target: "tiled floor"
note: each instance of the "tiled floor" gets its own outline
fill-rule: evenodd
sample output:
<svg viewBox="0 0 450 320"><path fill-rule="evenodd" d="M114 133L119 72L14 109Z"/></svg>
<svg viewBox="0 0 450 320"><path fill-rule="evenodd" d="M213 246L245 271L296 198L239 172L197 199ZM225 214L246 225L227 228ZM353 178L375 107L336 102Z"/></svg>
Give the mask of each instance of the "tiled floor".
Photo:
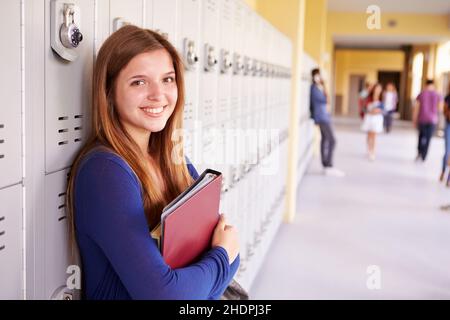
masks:
<svg viewBox="0 0 450 320"><path fill-rule="evenodd" d="M439 206L450 203L450 190L438 182L438 178L444 145L442 139L436 137L432 140L429 157L425 163L414 162L416 154L416 132L407 124L397 124L392 133L379 135L377 143L377 159L373 162L368 161L365 154L365 135L359 131L359 121L340 119L335 121L338 142L334 164L348 174L345 178L322 176L318 157L314 158L298 190L297 216L294 223L282 225L254 282L250 294L253 299L450 299L450 211L441 211Z"/></svg>

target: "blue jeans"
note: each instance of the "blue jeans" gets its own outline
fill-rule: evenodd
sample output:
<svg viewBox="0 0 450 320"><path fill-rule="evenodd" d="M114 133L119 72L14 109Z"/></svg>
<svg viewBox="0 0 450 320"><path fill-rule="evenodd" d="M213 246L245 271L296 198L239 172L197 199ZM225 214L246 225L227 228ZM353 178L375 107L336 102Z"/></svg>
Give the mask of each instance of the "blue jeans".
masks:
<svg viewBox="0 0 450 320"><path fill-rule="evenodd" d="M435 126L434 124L429 123L425 124L423 123L418 125L419 130L418 149L418 154L424 161L426 158L429 147L430 141L434 132Z"/></svg>
<svg viewBox="0 0 450 320"><path fill-rule="evenodd" d="M333 167L333 155L336 144L336 140L333 131L332 127L330 123L318 123L321 133L321 156L322 164L324 168Z"/></svg>
<svg viewBox="0 0 450 320"><path fill-rule="evenodd" d="M393 115L394 111L388 111L384 113L384 127L386 132L389 133L391 130L393 119Z"/></svg>
<svg viewBox="0 0 450 320"><path fill-rule="evenodd" d="M442 173L444 173L447 166L449 154L450 152L450 123L446 122L445 131L445 137L444 135L445 141L445 153L443 158L442 169Z"/></svg>

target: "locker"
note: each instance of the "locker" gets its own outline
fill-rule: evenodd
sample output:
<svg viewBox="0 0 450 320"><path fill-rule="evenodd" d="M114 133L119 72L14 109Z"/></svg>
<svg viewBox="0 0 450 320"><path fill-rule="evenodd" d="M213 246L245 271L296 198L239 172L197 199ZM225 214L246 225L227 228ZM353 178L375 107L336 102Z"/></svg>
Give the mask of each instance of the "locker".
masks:
<svg viewBox="0 0 450 320"><path fill-rule="evenodd" d="M222 192L227 192L230 188L232 183L231 178L231 174L230 170L231 166L229 147L230 142L227 136L227 133L230 129L230 125L229 121L224 121L213 127L215 127L217 131L217 135L213 142L214 144L214 149L213 153L215 156L215 161L211 164L217 167L222 174ZM205 139L210 140L206 136Z"/></svg>
<svg viewBox="0 0 450 320"><path fill-rule="evenodd" d="M220 162L220 155L217 153L220 152L220 147L222 146L222 142L220 141L221 137L219 128L214 125L210 125L208 126L203 126L201 130L201 134L198 138L195 142L197 148L197 144L200 143L199 149L195 151L200 155L199 162L199 166L201 172L208 168L214 168L223 169L217 167Z"/></svg>
<svg viewBox="0 0 450 320"><path fill-rule="evenodd" d="M194 127L194 122L197 118L198 102L199 68L200 36L200 0L184 0L178 2L177 9L177 48L183 58L186 70L185 75L185 95L184 118L184 127L187 129Z"/></svg>
<svg viewBox="0 0 450 320"><path fill-rule="evenodd" d="M65 206L66 196L66 190L68 175L68 170L64 170L45 176L45 201L44 224L44 259L45 297L51 298L57 289L62 286L66 285L68 274L66 274L67 267L70 265L69 254L70 250L68 238L68 223Z"/></svg>
<svg viewBox="0 0 450 320"><path fill-rule="evenodd" d="M224 135L232 129L231 120L235 115L231 113L231 96L232 66L232 42L234 1L230 0L224 0L219 2L220 7L219 14L219 28L218 39L220 51L219 60L219 68L217 112L217 119L222 122L222 126ZM233 185L233 177L235 170L230 160L226 158L229 154L228 146L231 141L225 141L228 143L224 147L224 168L222 169L225 173L224 190L228 190Z"/></svg>
<svg viewBox="0 0 450 320"><path fill-rule="evenodd" d="M101 46L110 34L111 25L110 18L110 1L96 1L96 10L97 14L96 19L96 26L95 41L94 46L95 56L97 56L99 49L100 51Z"/></svg>
<svg viewBox="0 0 450 320"><path fill-rule="evenodd" d="M232 71L231 69L232 65L232 51L233 13L232 0L223 0L220 2L219 37L219 47L220 53L219 60L220 68L218 98L218 119L221 121L228 121L230 117L234 117L230 112L231 83Z"/></svg>
<svg viewBox="0 0 450 320"><path fill-rule="evenodd" d="M129 0L125 1L121 0L110 0L110 34L118 29L125 24L131 24L136 25L142 27L144 26L144 21L146 17L146 13L143 9L143 6L146 2L142 0Z"/></svg>
<svg viewBox="0 0 450 320"><path fill-rule="evenodd" d="M22 213L22 185L16 185L11 187L0 190L0 202L1 206L0 211L0 264L1 268L0 277L0 299L23 299L23 290L23 267L22 248L23 244Z"/></svg>
<svg viewBox="0 0 450 320"><path fill-rule="evenodd" d="M243 85L244 51L245 39L243 35L245 34L244 23L244 4L239 0L234 0L232 5L233 13L232 45L233 49L233 70L231 86L230 107L230 116L233 124L232 128L238 132L244 129L242 121L243 107ZM231 168L231 172L233 183L237 183L238 181L244 173L244 158L239 149L238 139L234 148L236 156L236 164Z"/></svg>
<svg viewBox="0 0 450 320"><path fill-rule="evenodd" d="M0 94L3 106L0 109L0 188L12 185L21 181L22 177L22 163L21 158L22 152L21 129L21 59L20 2L13 0L2 1L2 10L0 13L0 35L3 42L8 45L3 47L2 54L2 58L0 62Z"/></svg>
<svg viewBox="0 0 450 320"><path fill-rule="evenodd" d="M45 47L47 51L45 58L45 148L45 169L47 173L58 171L71 165L74 156L81 146L86 137L87 119L87 113L90 109L91 85L91 79L93 64L94 42L94 24L89 22L94 21L94 2L87 0L72 1L80 7L80 23L79 27L84 39L76 50L79 56L77 60L70 62L64 61L51 50L49 37L45 38ZM49 19L45 23L46 34L50 34L50 23ZM50 12L50 1L46 0L46 12Z"/></svg>
<svg viewBox="0 0 450 320"><path fill-rule="evenodd" d="M50 49L49 37L50 23L49 14L50 0L41 1L41 30L45 27L45 40L37 44L30 40L27 44L45 54L40 60L43 65L39 80L43 80L41 91L29 95L31 100L36 97L43 119L33 119L33 134L42 138L31 151L27 163L27 171L33 181L40 181L45 188L38 189L38 182L29 189L26 203L32 204L33 199L43 199L42 204L36 203L31 211L29 242L27 248L27 298L49 298L66 285L66 269L70 263L64 202L67 168L87 135L89 118L91 78L94 57L101 45L114 29L126 22L150 28L168 36L178 49L186 67L185 78L184 141L185 153L201 173L207 167L219 168L224 175L221 209L240 232L241 249L241 264L237 278L246 289L250 286L281 218L286 175L287 141L268 152L266 147L270 138L265 137L255 141L250 137L261 129L280 128L280 136L285 135L288 125L290 90L290 79L281 76L291 67L291 46L288 39L251 10L242 0L117 0L71 0L81 9L80 26L84 39L76 50L79 56L73 63L64 61ZM2 229L17 230L13 235L21 235L21 139L20 18L20 1L6 0L4 5L10 6L7 17L2 17L3 36L10 44L7 54L8 65L1 66L6 73L0 75L0 89L10 108L7 114L0 110L0 203L14 202L14 221L0 211L0 244L11 232L2 233ZM19 250L23 247L21 236L0 250L2 272L0 294L13 287L12 297L20 296L23 277L17 268L3 270L5 252L16 245L15 257L8 256L8 267L14 259L16 266L23 263ZM267 163L280 154L280 171L274 176L262 174ZM300 133L303 139L311 139L311 125L303 124ZM243 130L240 137L229 142L226 130ZM244 155L226 159L226 155L233 153L229 148ZM36 156L40 160L34 165L28 165ZM16 183L15 187L1 188ZM20 190L11 195L13 188ZM30 77L34 84L36 76Z"/></svg>
<svg viewBox="0 0 450 320"><path fill-rule="evenodd" d="M177 19L176 15L177 11L177 0L151 0L153 1L151 12L150 11L150 6L151 5L147 4L147 23L150 28L149 19L150 21L150 16L152 21L151 29L161 33L167 35L169 40L172 44L176 45L177 41Z"/></svg>
<svg viewBox="0 0 450 320"><path fill-rule="evenodd" d="M204 126L208 126L213 124L217 121L226 120L218 118L217 96L217 92L219 64L219 55L220 51L218 37L219 6L220 4L218 0L201 0L201 13L202 29L201 39L202 43L200 57L202 68L200 80L199 120L202 121Z"/></svg>

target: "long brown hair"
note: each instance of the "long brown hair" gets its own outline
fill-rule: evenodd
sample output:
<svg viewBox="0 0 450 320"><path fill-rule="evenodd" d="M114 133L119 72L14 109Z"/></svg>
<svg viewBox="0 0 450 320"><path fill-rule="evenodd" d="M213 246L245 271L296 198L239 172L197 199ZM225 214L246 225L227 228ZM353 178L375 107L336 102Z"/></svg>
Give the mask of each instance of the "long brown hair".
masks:
<svg viewBox="0 0 450 320"><path fill-rule="evenodd" d="M383 93L383 89L381 84L377 82L377 83L374 84L369 93L367 99L368 102L373 102L375 98L375 91L377 87L380 87L381 89L378 97L377 98L378 100L376 101L381 101L382 99Z"/></svg>
<svg viewBox="0 0 450 320"><path fill-rule="evenodd" d="M76 173L83 158L98 145L119 156L126 161L140 181L144 208L149 227L153 227L158 223L163 207L176 197L193 182L187 169L182 146L182 138L175 143L171 138L174 131L182 128L184 93L183 64L172 44L156 32L129 25L121 28L110 36L103 44L98 54L93 73L92 104L92 123L90 136L86 144L79 153L72 166L67 191L67 206L70 225L71 239L74 240L74 218L76 211L74 204L74 186ZM162 190L155 185L151 178L147 158L124 128L121 123L114 105L114 90L116 80L121 70L138 54L165 48L171 57L175 71L178 96L175 108L164 129L159 132L151 133L149 141L149 153L161 170L165 180L166 190ZM176 145L177 155L181 157L176 161L172 161L172 153Z"/></svg>

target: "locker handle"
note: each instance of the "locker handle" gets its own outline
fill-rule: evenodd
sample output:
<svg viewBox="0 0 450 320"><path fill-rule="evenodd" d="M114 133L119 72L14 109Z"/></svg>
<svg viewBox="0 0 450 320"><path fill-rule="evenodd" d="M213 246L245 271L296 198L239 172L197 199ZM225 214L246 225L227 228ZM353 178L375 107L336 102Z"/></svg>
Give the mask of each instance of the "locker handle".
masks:
<svg viewBox="0 0 450 320"><path fill-rule="evenodd" d="M3 236L6 232L5 231L1 231L0 234L0 236Z"/></svg>
<svg viewBox="0 0 450 320"><path fill-rule="evenodd" d="M83 115L75 115L74 117L75 119L79 119L83 118Z"/></svg>
<svg viewBox="0 0 450 320"><path fill-rule="evenodd" d="M0 142L0 144L4 143L4 139L1 139Z"/></svg>
<svg viewBox="0 0 450 320"><path fill-rule="evenodd" d="M3 217L0 217L0 222L4 220L5 220L5 216L1 216Z"/></svg>
<svg viewBox="0 0 450 320"><path fill-rule="evenodd" d="M58 196L59 197L67 195L66 194L66 192L61 192L63 193L59 193Z"/></svg>
<svg viewBox="0 0 450 320"><path fill-rule="evenodd" d="M59 144L57 145L63 145L68 144L68 141L62 141L57 143Z"/></svg>
<svg viewBox="0 0 450 320"><path fill-rule="evenodd" d="M63 217L58 218L58 221L61 221L67 218L66 216L61 216Z"/></svg>
<svg viewBox="0 0 450 320"><path fill-rule="evenodd" d="M58 133L63 133L68 132L68 131L67 127L66 129L60 129L59 128Z"/></svg>
<svg viewBox="0 0 450 320"><path fill-rule="evenodd" d="M64 120L68 120L68 117L66 116L62 116L64 117L58 117L59 122L60 121Z"/></svg>
<svg viewBox="0 0 450 320"><path fill-rule="evenodd" d="M58 205L58 210L59 210L65 207L67 205L63 204L59 206Z"/></svg>
<svg viewBox="0 0 450 320"><path fill-rule="evenodd" d="M2 155L4 154L0 155L0 159L4 158L4 155Z"/></svg>
<svg viewBox="0 0 450 320"><path fill-rule="evenodd" d="M0 124L0 129L4 128L4 124Z"/></svg>
<svg viewBox="0 0 450 320"><path fill-rule="evenodd" d="M5 250L5 245L1 245L3 246L0 246L0 250L1 252L4 248Z"/></svg>

